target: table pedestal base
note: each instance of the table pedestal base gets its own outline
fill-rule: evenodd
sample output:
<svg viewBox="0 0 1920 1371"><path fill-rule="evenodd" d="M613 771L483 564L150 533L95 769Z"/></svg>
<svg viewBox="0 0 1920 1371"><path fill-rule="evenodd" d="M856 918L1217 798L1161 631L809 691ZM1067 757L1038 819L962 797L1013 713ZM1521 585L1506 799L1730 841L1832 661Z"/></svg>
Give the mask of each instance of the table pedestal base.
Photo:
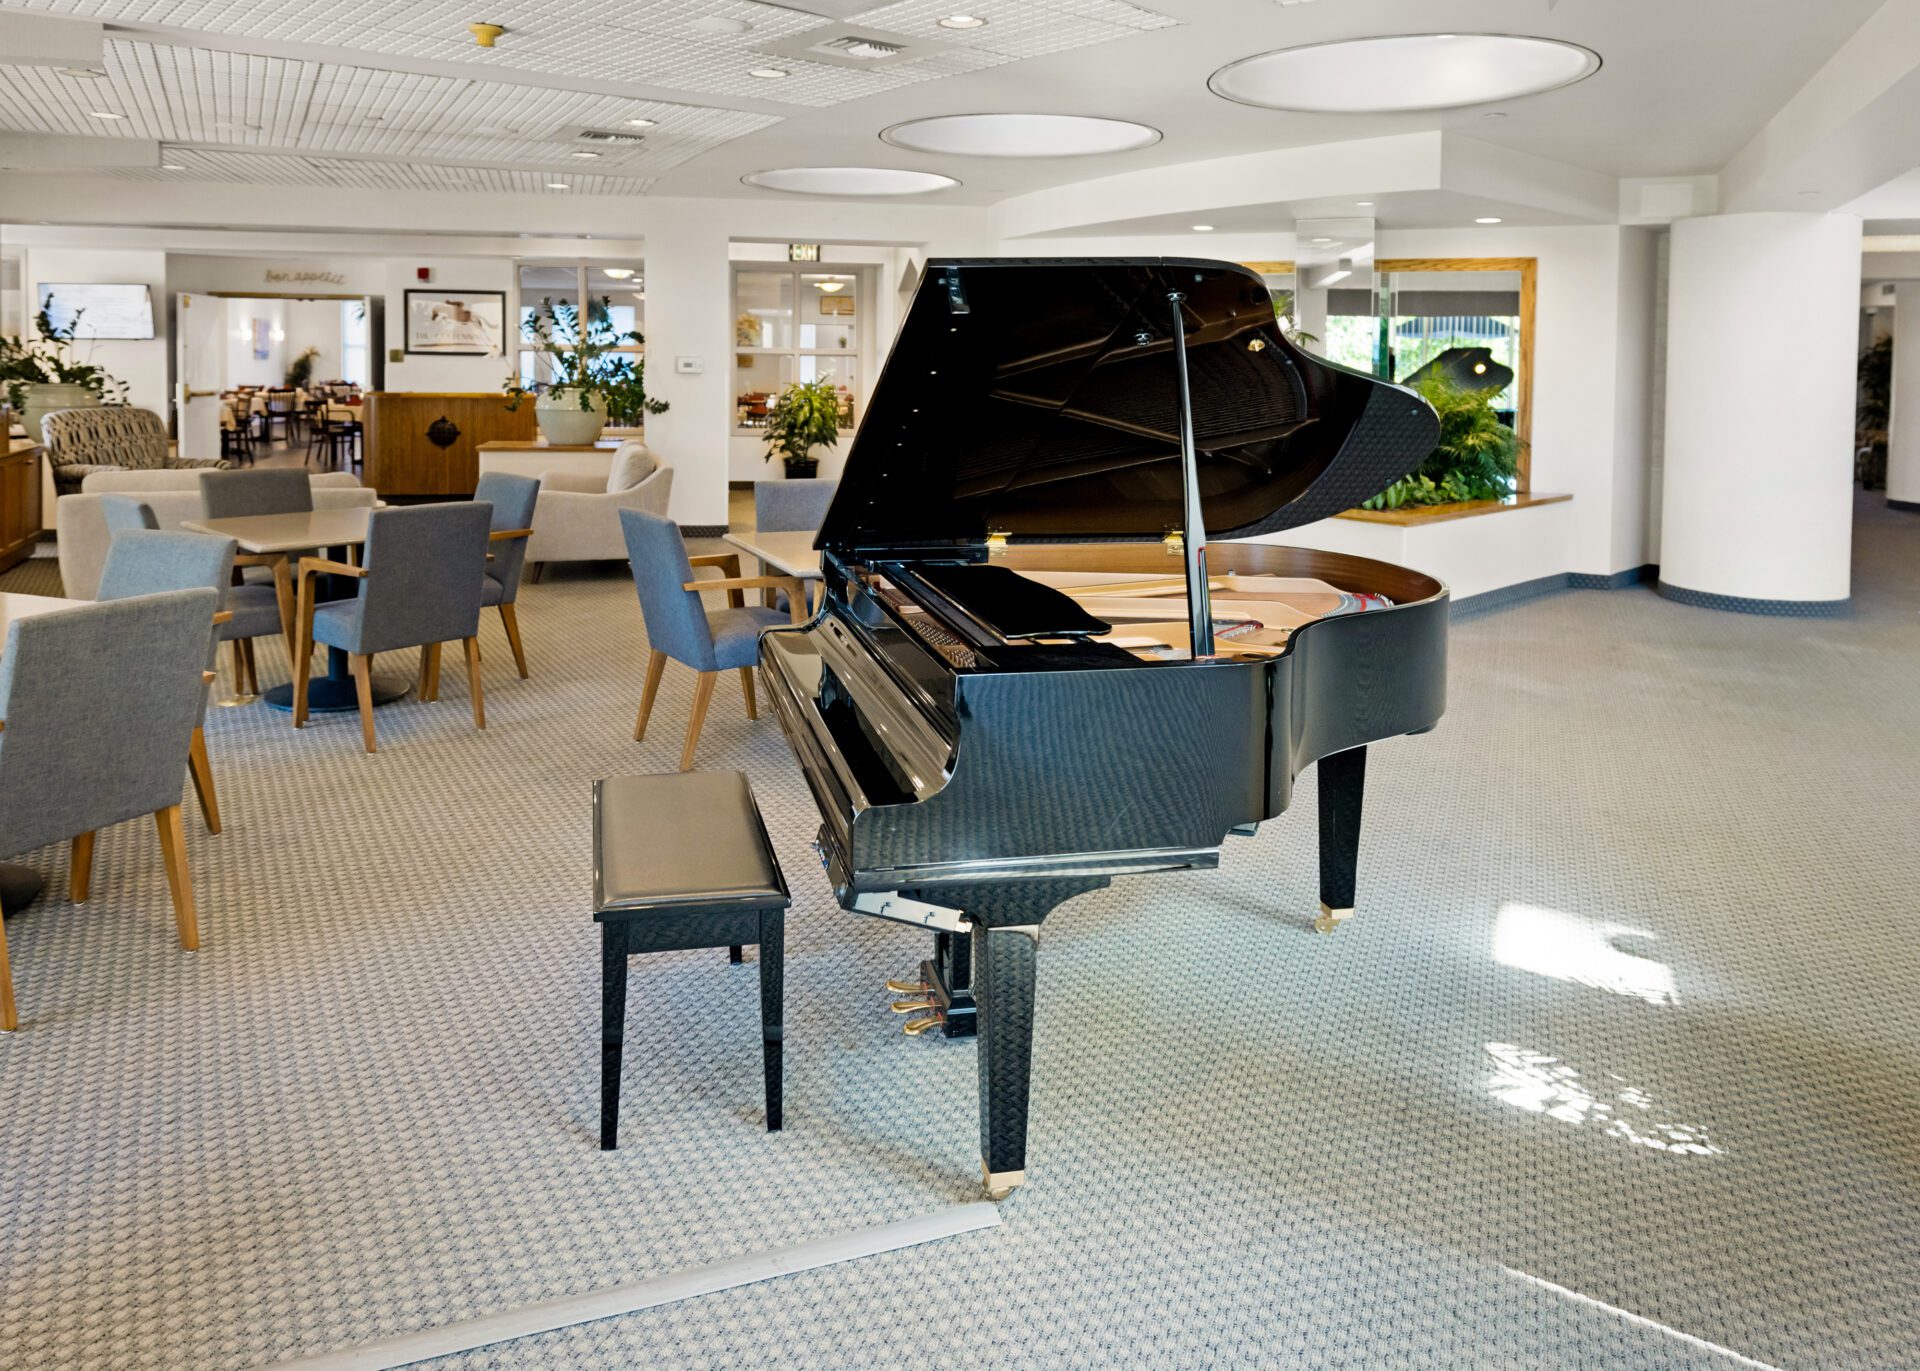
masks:
<svg viewBox="0 0 1920 1371"><path fill-rule="evenodd" d="M14 864L0 864L0 913L10 916L22 911L36 900L44 888L44 879L31 868Z"/></svg>
<svg viewBox="0 0 1920 1371"><path fill-rule="evenodd" d="M326 677L310 678L308 686L308 709L310 713L358 711L358 700L356 686L347 667L347 653L329 647L329 668ZM388 704L409 694L413 687L410 681L397 683L377 678L372 681L372 699L376 706ZM293 705L293 686L288 683L263 690L258 697L271 707L282 711L291 712Z"/></svg>

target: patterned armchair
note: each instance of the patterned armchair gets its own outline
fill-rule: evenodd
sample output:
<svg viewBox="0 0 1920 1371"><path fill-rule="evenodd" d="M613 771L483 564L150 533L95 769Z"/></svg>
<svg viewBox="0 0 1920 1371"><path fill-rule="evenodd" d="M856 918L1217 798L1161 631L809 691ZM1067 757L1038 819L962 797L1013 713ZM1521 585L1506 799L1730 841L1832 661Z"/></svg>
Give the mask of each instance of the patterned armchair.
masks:
<svg viewBox="0 0 1920 1371"><path fill-rule="evenodd" d="M99 471L203 468L226 468L231 464L221 460L175 458L168 455L168 437L164 421L150 410L122 405L55 411L42 418L42 433L58 496L78 493L85 476Z"/></svg>

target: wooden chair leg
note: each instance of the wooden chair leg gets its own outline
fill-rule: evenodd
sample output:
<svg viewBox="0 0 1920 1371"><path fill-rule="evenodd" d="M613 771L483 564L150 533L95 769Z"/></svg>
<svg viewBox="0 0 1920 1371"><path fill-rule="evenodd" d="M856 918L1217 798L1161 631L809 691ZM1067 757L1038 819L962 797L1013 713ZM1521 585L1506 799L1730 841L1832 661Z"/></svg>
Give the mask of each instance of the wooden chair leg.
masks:
<svg viewBox="0 0 1920 1371"><path fill-rule="evenodd" d="M359 715L362 728L364 749L369 754L376 752L375 729L371 683L371 658L370 654L352 653L349 657L349 668L355 683Z"/></svg>
<svg viewBox="0 0 1920 1371"><path fill-rule="evenodd" d="M189 755L189 771L206 827L210 833L218 834L221 830L216 789L203 727L196 726L192 734Z"/></svg>
<svg viewBox="0 0 1920 1371"><path fill-rule="evenodd" d="M12 981L10 963L3 923L0 923L0 1031L12 1032L18 1029L17 1008Z"/></svg>
<svg viewBox="0 0 1920 1371"><path fill-rule="evenodd" d="M236 638L230 641L232 688L235 696L247 694L246 677L246 666L243 644L244 640Z"/></svg>
<svg viewBox="0 0 1920 1371"><path fill-rule="evenodd" d="M541 581L544 570L544 562L536 561L531 564L530 579L532 584L537 584Z"/></svg>
<svg viewBox="0 0 1920 1371"><path fill-rule="evenodd" d="M253 638L238 640L242 649L242 657L246 669L248 694L259 695L256 658Z"/></svg>
<svg viewBox="0 0 1920 1371"><path fill-rule="evenodd" d="M502 602L498 607L520 678L527 679L529 674L523 646L518 627L515 606L511 603Z"/></svg>
<svg viewBox="0 0 1920 1371"><path fill-rule="evenodd" d="M298 610L296 616L296 645L291 665L293 694L293 724L296 729L303 727L308 713L308 691L312 642L314 605L312 599L312 579L303 577L300 588Z"/></svg>
<svg viewBox="0 0 1920 1371"><path fill-rule="evenodd" d="M635 742L644 740L645 731L667 661L666 653L654 649L650 655L642 698L633 735Z"/></svg>
<svg viewBox="0 0 1920 1371"><path fill-rule="evenodd" d="M739 668L739 673L744 697L747 717L751 720L758 719L754 680L754 668Z"/></svg>
<svg viewBox="0 0 1920 1371"><path fill-rule="evenodd" d="M422 644L421 650L417 695L421 702L431 702L434 698L432 690L439 646L438 644Z"/></svg>
<svg viewBox="0 0 1920 1371"><path fill-rule="evenodd" d="M477 637L470 637L464 640L475 728L485 730L485 720L480 651Z"/></svg>
<svg viewBox="0 0 1920 1371"><path fill-rule="evenodd" d="M273 564L272 572L282 627L290 658L296 652L296 599L288 560L283 556Z"/></svg>
<svg viewBox="0 0 1920 1371"><path fill-rule="evenodd" d="M91 869L96 835L93 830L75 836L70 842L70 863L69 870L70 900L76 904L86 903L90 893Z"/></svg>
<svg viewBox="0 0 1920 1371"><path fill-rule="evenodd" d="M192 887L186 856L186 845L180 805L175 804L154 813L175 914L180 946L187 951L197 950L199 944L199 934Z"/></svg>
<svg viewBox="0 0 1920 1371"><path fill-rule="evenodd" d="M718 671L700 673L698 677L686 741L679 769L683 772L692 771L697 744L718 675Z"/></svg>

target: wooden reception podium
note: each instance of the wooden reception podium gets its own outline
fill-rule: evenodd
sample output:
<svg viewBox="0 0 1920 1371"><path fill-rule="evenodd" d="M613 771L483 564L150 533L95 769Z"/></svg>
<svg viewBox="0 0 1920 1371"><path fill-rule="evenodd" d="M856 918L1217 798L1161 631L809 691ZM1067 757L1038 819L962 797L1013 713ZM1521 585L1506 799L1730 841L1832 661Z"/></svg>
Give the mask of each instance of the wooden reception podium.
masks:
<svg viewBox="0 0 1920 1371"><path fill-rule="evenodd" d="M365 397L363 420L364 483L383 496L471 496L478 476L478 445L495 440L532 440L536 430L534 406L529 402L512 411L501 393L374 392Z"/></svg>

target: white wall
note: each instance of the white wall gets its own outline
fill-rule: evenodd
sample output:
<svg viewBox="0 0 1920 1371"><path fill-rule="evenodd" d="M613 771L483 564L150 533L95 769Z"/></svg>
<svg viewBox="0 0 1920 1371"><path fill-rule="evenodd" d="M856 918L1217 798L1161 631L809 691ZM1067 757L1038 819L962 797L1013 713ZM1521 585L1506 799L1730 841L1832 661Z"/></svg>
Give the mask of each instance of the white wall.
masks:
<svg viewBox="0 0 1920 1371"><path fill-rule="evenodd" d="M103 340L77 343L75 352L128 385L128 402L166 416L169 412L170 351L166 325L166 254L159 250L128 248L63 249L55 246L28 245L25 255L23 281L27 312L36 309L41 283L139 283L149 285L154 302L156 338L149 340Z"/></svg>
<svg viewBox="0 0 1920 1371"><path fill-rule="evenodd" d="M463 393L482 392L497 393L516 364L511 356L518 328L513 314L514 262L506 257L421 257L386 259L385 307L387 357L384 390L396 391ZM438 291L496 291L508 294L504 341L508 355L485 357L403 355L396 359L393 350L405 348L404 292L415 289ZM431 270L431 281L417 280L417 267Z"/></svg>
<svg viewBox="0 0 1920 1371"><path fill-rule="evenodd" d="M286 302L266 299L229 299L225 301L226 386L279 386L284 379L287 355L286 330ZM253 323L264 320L266 327L266 357L260 358L255 355Z"/></svg>
<svg viewBox="0 0 1920 1371"><path fill-rule="evenodd" d="M1920 504L1920 282L1902 282L1897 287L1895 309L1881 309L1880 314L1892 313L1893 355L1886 491L1889 500Z"/></svg>
<svg viewBox="0 0 1920 1371"><path fill-rule="evenodd" d="M287 366L291 366L294 359L310 347L318 349L310 375L317 380L337 380L341 374L342 310L344 302L336 300L296 300L286 301L286 330L285 357Z"/></svg>

